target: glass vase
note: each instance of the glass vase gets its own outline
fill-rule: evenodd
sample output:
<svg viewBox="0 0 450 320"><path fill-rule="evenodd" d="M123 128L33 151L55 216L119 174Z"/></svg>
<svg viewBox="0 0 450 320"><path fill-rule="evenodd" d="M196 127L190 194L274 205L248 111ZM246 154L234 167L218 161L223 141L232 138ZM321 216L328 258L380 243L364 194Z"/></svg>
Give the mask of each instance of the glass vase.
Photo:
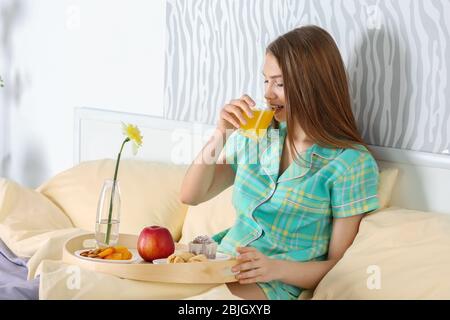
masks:
<svg viewBox="0 0 450 320"><path fill-rule="evenodd" d="M102 247L115 246L118 242L119 238L119 234L121 201L119 181L110 179L105 180L99 198L97 210L95 230L95 237L98 247Z"/></svg>

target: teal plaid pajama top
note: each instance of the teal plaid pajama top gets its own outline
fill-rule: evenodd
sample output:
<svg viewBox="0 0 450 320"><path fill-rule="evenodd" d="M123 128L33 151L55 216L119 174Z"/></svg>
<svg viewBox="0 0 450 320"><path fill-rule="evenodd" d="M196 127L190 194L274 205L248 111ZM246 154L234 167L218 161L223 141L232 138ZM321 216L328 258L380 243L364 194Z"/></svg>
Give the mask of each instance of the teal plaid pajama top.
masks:
<svg viewBox="0 0 450 320"><path fill-rule="evenodd" d="M295 261L315 261L326 260L332 229L332 219L348 217L369 212L379 208L379 200L377 194L379 179L379 170L375 160L365 147L358 145L358 149L334 149L322 147L315 144L303 153L300 163L294 162L278 177L283 144L287 133L286 124L282 123L279 130L269 129L264 139L259 143L236 132L228 139L225 149L227 161L236 173L232 202L236 212L236 221L232 227L213 236L214 240L219 243L218 251L236 256L236 247L252 246L271 258ZM303 289L277 281L258 283L269 299L297 299Z"/></svg>

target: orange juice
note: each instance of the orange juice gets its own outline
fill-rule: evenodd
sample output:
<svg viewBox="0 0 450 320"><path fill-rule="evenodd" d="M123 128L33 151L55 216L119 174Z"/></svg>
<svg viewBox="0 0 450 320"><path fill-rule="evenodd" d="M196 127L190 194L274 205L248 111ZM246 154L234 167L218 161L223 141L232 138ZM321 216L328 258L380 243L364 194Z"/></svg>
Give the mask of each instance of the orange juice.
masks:
<svg viewBox="0 0 450 320"><path fill-rule="evenodd" d="M260 138L264 135L272 120L275 112L269 109L264 110L253 110L253 118L249 118L245 112L244 117L248 124L241 126L241 134L242 134L248 137L256 139Z"/></svg>

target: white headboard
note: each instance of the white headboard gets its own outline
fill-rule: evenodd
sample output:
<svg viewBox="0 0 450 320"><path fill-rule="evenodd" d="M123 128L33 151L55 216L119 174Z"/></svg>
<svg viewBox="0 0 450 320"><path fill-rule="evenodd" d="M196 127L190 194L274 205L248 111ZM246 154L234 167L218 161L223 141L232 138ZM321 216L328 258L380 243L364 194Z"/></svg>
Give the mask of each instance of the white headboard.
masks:
<svg viewBox="0 0 450 320"><path fill-rule="evenodd" d="M171 162L177 164L190 164L206 142L215 127L208 125L169 120L158 117L87 108L75 108L75 119L74 164L85 161L107 158L115 158L123 138L121 131L121 122L136 124L141 131L144 138L143 146L135 157L127 149L123 153L123 158L133 158L161 162ZM380 168L394 167L399 169L399 174L390 205L411 209L445 213L450 214L450 155L441 155L382 147L370 146Z"/></svg>

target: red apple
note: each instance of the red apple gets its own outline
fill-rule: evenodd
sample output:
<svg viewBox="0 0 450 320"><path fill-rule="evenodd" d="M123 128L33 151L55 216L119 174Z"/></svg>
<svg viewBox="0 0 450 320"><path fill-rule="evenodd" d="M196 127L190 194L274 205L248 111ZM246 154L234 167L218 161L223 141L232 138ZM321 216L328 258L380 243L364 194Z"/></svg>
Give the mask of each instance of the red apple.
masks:
<svg viewBox="0 0 450 320"><path fill-rule="evenodd" d="M143 229L140 234L138 240L137 247L139 255L147 262L151 262L156 259L166 258L172 254L175 250L175 245L171 234L168 229L163 227L157 226L151 226Z"/></svg>

